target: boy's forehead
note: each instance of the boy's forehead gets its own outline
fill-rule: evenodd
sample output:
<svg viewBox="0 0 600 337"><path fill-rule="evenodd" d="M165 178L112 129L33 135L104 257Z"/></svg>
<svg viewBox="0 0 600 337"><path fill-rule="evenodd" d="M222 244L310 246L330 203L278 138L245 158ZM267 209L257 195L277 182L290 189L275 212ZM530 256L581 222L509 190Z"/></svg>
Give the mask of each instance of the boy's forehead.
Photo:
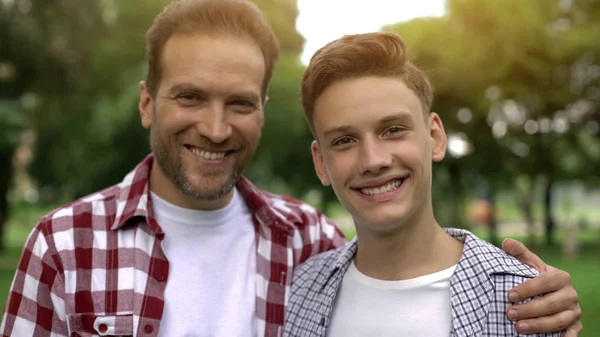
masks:
<svg viewBox="0 0 600 337"><path fill-rule="evenodd" d="M393 119L401 116L405 120L423 114L419 98L400 79L384 77L362 77L335 82L329 87L317 98L314 109L313 122L316 129L323 132L333 126L367 126L383 119Z"/></svg>

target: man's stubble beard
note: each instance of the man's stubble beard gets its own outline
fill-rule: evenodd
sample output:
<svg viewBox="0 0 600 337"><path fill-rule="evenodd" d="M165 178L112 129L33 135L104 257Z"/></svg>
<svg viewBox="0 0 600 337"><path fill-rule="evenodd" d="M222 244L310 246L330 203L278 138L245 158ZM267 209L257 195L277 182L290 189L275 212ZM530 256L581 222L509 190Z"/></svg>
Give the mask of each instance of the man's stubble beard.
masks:
<svg viewBox="0 0 600 337"><path fill-rule="evenodd" d="M180 153L181 150L176 148L170 148L168 141L164 141L161 137L158 128L159 124L156 115L156 110L153 113L153 123L150 132L150 146L155 158L156 163L160 166L167 178L171 180L180 191L186 195L200 201L215 201L225 197L232 191L241 176L244 164L235 164L231 173L226 182L215 191L203 191L195 188L194 186L186 176L181 160ZM207 175L204 179L211 179Z"/></svg>

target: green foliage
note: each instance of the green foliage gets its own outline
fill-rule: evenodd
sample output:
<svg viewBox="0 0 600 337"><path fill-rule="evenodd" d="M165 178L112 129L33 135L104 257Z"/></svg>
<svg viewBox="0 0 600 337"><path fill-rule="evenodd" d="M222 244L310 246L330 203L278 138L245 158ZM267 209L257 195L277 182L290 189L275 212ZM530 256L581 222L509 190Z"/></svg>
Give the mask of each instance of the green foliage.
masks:
<svg viewBox="0 0 600 337"><path fill-rule="evenodd" d="M23 90L13 95L15 99L28 92L35 94L39 101L32 111L28 127L33 129L38 137L34 150L35 156L29 171L41 188L43 201L70 199L87 194L117 182L149 152L148 132L140 126L137 104L139 96L138 82L145 77L146 68L145 51L145 34L155 15L161 11L167 0L150 0L143 3L108 0L82 3L72 7L67 0L53 0L35 4L25 14L15 5L2 8L11 14L5 17L4 27L15 27L6 33L14 43L9 44L7 59L16 65L17 79L26 79L22 67L31 67L31 76L22 84ZM286 186L299 186L291 193L304 193L306 189L306 173L309 169L313 176L309 150L310 137L304 122L298 99L299 84L303 69L298 59L303 45L303 39L293 26L297 15L296 1L256 0L257 4L265 13L281 42L282 56L271 86L262 146L247 173L259 183L269 187ZM3 112L0 118L0 128L7 117L8 113ZM296 166L296 170L286 169L289 162ZM17 40L23 40L25 48L18 46ZM49 71L43 68L43 64L50 64ZM11 122L16 113L10 112ZM7 132L0 141L8 139ZM14 83L6 87L14 90Z"/></svg>
<svg viewBox="0 0 600 337"><path fill-rule="evenodd" d="M470 151L460 157L449 154L443 162L435 166L434 203L444 213L457 218L451 221L455 226L464 223L456 209L464 208L466 197L490 195L493 191L512 190L525 194L529 189L516 188L514 182L518 175L532 182L539 177L551 177L556 181L579 178L596 183L600 164L599 139L592 122L599 123L600 85L600 13L598 2L589 0L557 1L535 0L531 1L509 0L503 1L449 0L447 17L420 19L383 28L399 32L407 42L409 58L427 72L433 81L436 93L433 109L441 114L448 135L465 137L470 144ZM35 4L25 13L18 6L2 3L0 19L0 68L13 69L15 74L10 81L0 81L0 128L0 144L15 144L22 127L33 129L37 136L31 172L44 191L50 191L48 199L80 196L116 182L148 152L148 133L140 127L137 109L138 83L145 77L145 32L155 16L169 0L149 0L144 3L110 0L73 4L66 0L49 0ZM335 199L331 189L321 187L314 173L310 151L311 136L303 115L298 94L303 67L298 60L304 41L293 25L298 14L296 0L253 0L267 17L280 40L281 54L270 88L261 145L246 174L261 187L299 197L319 190L322 206ZM540 129L543 120L552 123L564 116L569 127L564 132L526 133L524 122L534 120ZM505 124L505 132L500 136L494 134L499 122ZM510 113L516 111L524 112L524 117L515 119ZM577 118L571 116L577 109L586 111ZM459 111L466 112L470 119L459 118ZM477 189L487 185L491 191Z"/></svg>

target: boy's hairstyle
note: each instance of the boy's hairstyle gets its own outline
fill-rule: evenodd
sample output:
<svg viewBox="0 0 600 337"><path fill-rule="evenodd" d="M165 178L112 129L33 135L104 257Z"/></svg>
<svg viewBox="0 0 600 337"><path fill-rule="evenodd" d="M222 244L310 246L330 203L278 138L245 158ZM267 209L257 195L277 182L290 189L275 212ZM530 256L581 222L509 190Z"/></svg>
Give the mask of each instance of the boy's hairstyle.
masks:
<svg viewBox="0 0 600 337"><path fill-rule="evenodd" d="M353 35L347 35L324 46L314 54L303 76L301 88L301 96L303 108L311 130L316 139L313 123L314 106L317 99L325 90L335 82L346 79L367 76L381 76L398 78L417 95L421 102L425 114L429 113L433 98L433 90L426 74L406 59L405 44L399 36L390 32L379 32Z"/></svg>

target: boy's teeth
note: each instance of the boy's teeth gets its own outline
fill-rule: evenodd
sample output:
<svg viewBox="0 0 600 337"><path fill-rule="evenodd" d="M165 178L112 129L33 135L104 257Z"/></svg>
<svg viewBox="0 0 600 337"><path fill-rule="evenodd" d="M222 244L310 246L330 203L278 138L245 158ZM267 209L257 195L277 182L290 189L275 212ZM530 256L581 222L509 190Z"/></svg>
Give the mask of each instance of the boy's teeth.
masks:
<svg viewBox="0 0 600 337"><path fill-rule="evenodd" d="M226 152L212 152L201 150L197 148L193 147L189 147L192 153L202 158L210 160L215 160L224 158L226 154Z"/></svg>
<svg viewBox="0 0 600 337"><path fill-rule="evenodd" d="M360 192L366 195L375 195L384 193L389 192L395 190L401 185L402 181L402 180L398 179L391 182L383 186L381 186L377 188L364 188L360 189Z"/></svg>

